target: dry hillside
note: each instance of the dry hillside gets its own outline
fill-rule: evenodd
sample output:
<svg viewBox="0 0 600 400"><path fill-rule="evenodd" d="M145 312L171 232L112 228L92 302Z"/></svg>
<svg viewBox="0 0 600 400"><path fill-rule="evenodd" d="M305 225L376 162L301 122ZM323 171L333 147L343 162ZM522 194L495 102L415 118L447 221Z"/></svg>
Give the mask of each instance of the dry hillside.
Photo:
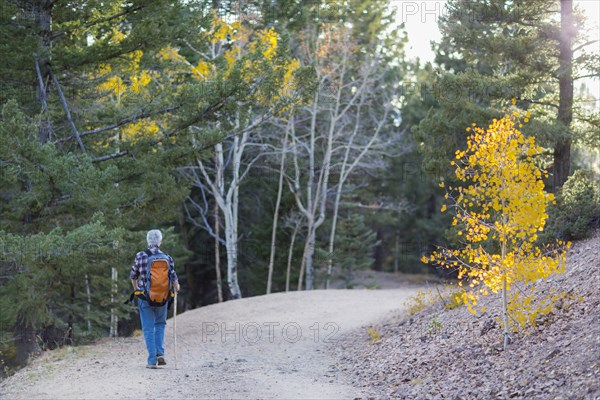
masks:
<svg viewBox="0 0 600 400"><path fill-rule="evenodd" d="M502 332L499 322L500 296L492 295L484 300L486 313L473 315L464 306L447 310L440 300L411 316L398 315L376 326L380 339L363 329L346 336L331 349L338 357L337 368L352 375L354 384L366 390L369 396L377 398L428 399L599 399L600 393L600 231L590 239L575 243L569 251L566 272L537 285L541 293L548 293L553 290L567 292L567 300L558 302L550 314L537 319L538 325L513 335L514 341L506 352L502 351Z"/></svg>

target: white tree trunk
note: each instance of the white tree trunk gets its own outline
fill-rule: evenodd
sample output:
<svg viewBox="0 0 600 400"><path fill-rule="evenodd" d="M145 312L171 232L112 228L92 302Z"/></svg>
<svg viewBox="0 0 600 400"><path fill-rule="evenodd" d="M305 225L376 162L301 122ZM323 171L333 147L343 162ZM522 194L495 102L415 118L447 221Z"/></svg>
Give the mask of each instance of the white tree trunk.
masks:
<svg viewBox="0 0 600 400"><path fill-rule="evenodd" d="M277 197L275 207L272 226L271 248L268 269L267 287L266 291L267 295L271 293L272 285L272 278L274 266L276 247L276 241L277 227L279 215L279 210L282 196L286 154L287 154L287 147L289 132L289 122L286 127L283 147L281 155L280 172L279 176ZM290 120L290 123L293 123L293 116Z"/></svg>
<svg viewBox="0 0 600 400"><path fill-rule="evenodd" d="M115 311L115 308L111 308L111 320L109 336L112 337L118 337L118 318ZM117 286L118 272L116 268L112 266L112 278L113 284L111 290L111 304L113 304L117 291Z"/></svg>
<svg viewBox="0 0 600 400"><path fill-rule="evenodd" d="M225 245L227 253L227 280L231 298L236 299L241 298L241 292L238 281L237 269L238 265L238 218L239 196L239 185L242 178L240 174L241 160L248 139L249 131L248 129L240 136L234 136L232 146L232 153L233 161L231 173L231 178L226 191L225 186L225 169L223 145L219 143L215 145L216 157L216 163L215 167L216 178L214 183L211 179L202 161L198 159L197 164L202 174L204 182L209 188L210 194L215 198L217 205L223 214L225 229ZM204 188L199 176L196 176L196 186ZM205 219L204 224L208 223Z"/></svg>
<svg viewBox="0 0 600 400"><path fill-rule="evenodd" d="M297 139L293 125L291 131L294 150L293 151L295 175L294 184L291 188L293 193L298 207L307 220L307 234L304 253L299 277L298 290L301 290L304 271L306 267L306 277L305 288L312 291L314 282L314 266L313 264L316 230L322 223L325 217L324 208L326 198L327 184L329 176L329 160L331 153L331 137L328 137L326 153L316 190L315 191L314 185L316 174L315 166L316 164L316 125L317 107L319 99L319 93L317 92L310 110L311 114L311 118L308 149L309 165L308 170L308 178L306 184L306 205L305 207L301 197L300 188L300 172L298 160L298 148ZM315 219L317 211L321 211L318 219ZM331 128L329 132L331 136Z"/></svg>
<svg viewBox="0 0 600 400"><path fill-rule="evenodd" d="M289 293L290 282L291 266L292 262L293 252L296 236L299 230L300 226L300 220L298 220L294 228L292 235L288 252L287 268L286 277L286 287L285 291Z"/></svg>
<svg viewBox="0 0 600 400"><path fill-rule="evenodd" d="M87 315L86 322L88 335L91 334L92 329L90 317L91 311L91 295L89 283L89 278L87 272L85 275L85 286L87 301L86 307ZM112 322L112 318L111 316L111 320Z"/></svg>
<svg viewBox="0 0 600 400"><path fill-rule="evenodd" d="M508 320L508 314L507 291L507 278L505 273L502 279L503 284L502 291L503 316L504 332L504 338L503 347L506 352L510 340Z"/></svg>
<svg viewBox="0 0 600 400"><path fill-rule="evenodd" d="M316 230L314 227L309 233L309 238L307 242L307 250L305 258L306 266L306 290L312 290L314 286L314 264L315 242L315 238Z"/></svg>
<svg viewBox="0 0 600 400"><path fill-rule="evenodd" d="M237 236L235 233L232 222L227 221L232 219L226 216L225 221L225 231L227 255L228 265L227 263L228 279L228 285L231 297L236 300L242 297L237 278Z"/></svg>
<svg viewBox="0 0 600 400"><path fill-rule="evenodd" d="M340 181L334 204L332 224L329 240L329 246L328 251L326 289L329 289L333 266L334 251L334 247L338 216L339 212L339 207L343 185L343 182Z"/></svg>
<svg viewBox="0 0 600 400"><path fill-rule="evenodd" d="M302 285L304 277L306 262L306 257L308 246L308 241L305 241L304 246L301 262L300 271L298 281L297 289L298 291L302 290Z"/></svg>
<svg viewBox="0 0 600 400"><path fill-rule="evenodd" d="M214 227L216 237L215 238L215 263L216 281L218 301L219 303L223 302L222 280L220 266L220 244L219 240L220 234L219 208L220 207L215 207L214 213L215 229Z"/></svg>
<svg viewBox="0 0 600 400"><path fill-rule="evenodd" d="M399 267L399 258L400 254L399 243L399 233L400 232L396 231L395 236L395 248L394 267L394 273L398 273Z"/></svg>
<svg viewBox="0 0 600 400"><path fill-rule="evenodd" d="M231 216L231 220L230 235L227 235L228 271L228 285L233 298L236 299L241 298L241 293L238 282L237 270L238 266L238 221L239 199L239 171L241 164L241 158L245 141L241 145L238 135L234 139L234 149L233 178L229 189L228 202L230 204ZM247 133L242 138L247 139Z"/></svg>

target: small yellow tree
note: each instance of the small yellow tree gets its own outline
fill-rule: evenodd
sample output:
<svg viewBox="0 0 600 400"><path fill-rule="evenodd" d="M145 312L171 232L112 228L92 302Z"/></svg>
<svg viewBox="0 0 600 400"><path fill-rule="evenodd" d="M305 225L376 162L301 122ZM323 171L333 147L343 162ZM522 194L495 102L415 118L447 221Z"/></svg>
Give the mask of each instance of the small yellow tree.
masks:
<svg viewBox="0 0 600 400"><path fill-rule="evenodd" d="M536 314L549 311L556 296L548 296L534 306L533 296L534 286L528 284L555 273L563 273L566 261L566 250L571 244L557 241L555 245L542 247L536 245L538 232L543 230L547 217L546 208L547 204L554 201L553 195L545 192L542 177L548 174L536 166L531 158L542 150L535 142L533 137L525 138L515 125L522 127L518 112L493 121L486 131L475 124L466 131L472 131L467 143L467 151L456 151L456 161L450 162L455 168L455 175L463 184L444 196L453 203L448 206L456 211L451 225L460 230L456 233L464 239L462 249L449 249L440 247L429 256L421 258L424 263L433 263L458 271L459 285L466 281L471 289L463 293L463 299L471 312L475 312L478 296L502 291L502 303L505 350L509 342L509 318L523 327L529 320L533 325ZM441 211L445 211L448 207L444 204ZM511 293L512 286L519 288ZM523 121L528 123L528 113Z"/></svg>

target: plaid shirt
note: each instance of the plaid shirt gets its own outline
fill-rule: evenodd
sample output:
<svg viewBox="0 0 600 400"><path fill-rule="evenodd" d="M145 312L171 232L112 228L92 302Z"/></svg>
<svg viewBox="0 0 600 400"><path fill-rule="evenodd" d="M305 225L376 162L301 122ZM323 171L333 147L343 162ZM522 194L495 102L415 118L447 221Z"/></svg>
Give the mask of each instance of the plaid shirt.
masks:
<svg viewBox="0 0 600 400"><path fill-rule="evenodd" d="M137 253L135 257L134 264L131 269L130 274L130 278L133 280L138 280L138 287L141 289L145 288L147 280L148 266L147 264L148 260L148 256L145 251L142 251ZM165 253L169 260L169 272L171 276L172 281L174 282L178 281L178 278L174 268L174 262L171 256ZM149 249L153 255L160 251L159 247L154 246Z"/></svg>

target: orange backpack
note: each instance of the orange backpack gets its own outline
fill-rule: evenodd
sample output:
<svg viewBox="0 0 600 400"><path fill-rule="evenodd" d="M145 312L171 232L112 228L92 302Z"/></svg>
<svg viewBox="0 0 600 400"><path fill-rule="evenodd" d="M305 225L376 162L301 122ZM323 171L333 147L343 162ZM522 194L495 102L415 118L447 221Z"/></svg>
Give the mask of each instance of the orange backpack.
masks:
<svg viewBox="0 0 600 400"><path fill-rule="evenodd" d="M159 252L152 254L150 250L145 250L145 252L148 256L147 266L148 270L146 280L146 286L144 290L143 298L152 306L156 307L160 307L166 304L173 295L171 278L169 257L165 253Z"/></svg>

